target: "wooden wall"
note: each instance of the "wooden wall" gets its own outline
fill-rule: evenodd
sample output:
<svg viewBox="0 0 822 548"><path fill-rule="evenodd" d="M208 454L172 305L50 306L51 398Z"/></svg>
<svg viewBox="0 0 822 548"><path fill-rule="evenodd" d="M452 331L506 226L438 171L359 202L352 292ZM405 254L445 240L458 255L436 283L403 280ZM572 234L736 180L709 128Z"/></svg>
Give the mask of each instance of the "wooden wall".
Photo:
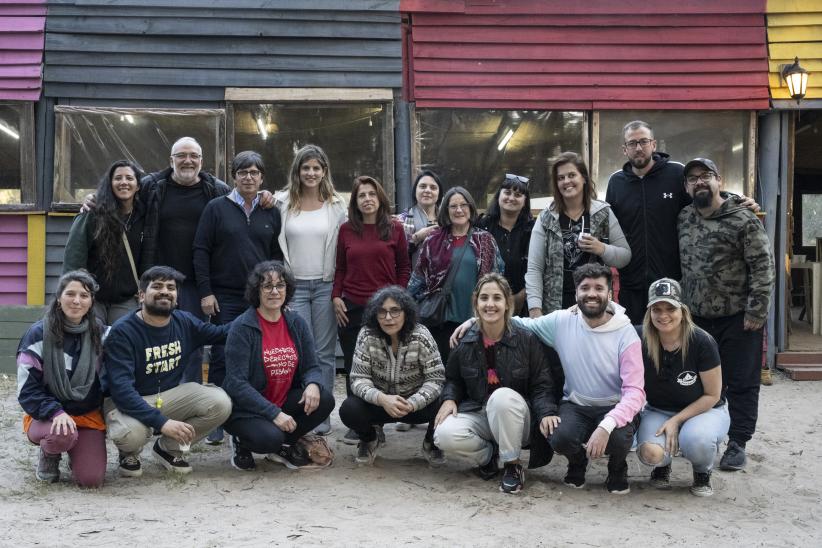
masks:
<svg viewBox="0 0 822 548"><path fill-rule="evenodd" d="M44 309L42 306L0 306L0 373L11 374L16 373L16 351L21 337L33 323L42 317Z"/></svg>
<svg viewBox="0 0 822 548"><path fill-rule="evenodd" d="M769 107L766 40L764 16L765 0L684 0L651 4L644 0L594 0L572 3L561 0L401 0L400 10L410 18L404 51L410 100L420 107L498 108L579 110L634 109L765 109Z"/></svg>
<svg viewBox="0 0 822 548"><path fill-rule="evenodd" d="M822 0L767 0L767 15L770 91L776 107L793 107L796 103L789 97L787 86L780 80L780 66L793 63L795 57L799 57L801 66L810 72L807 93L803 101L808 109L808 101L816 102L816 108L822 108Z"/></svg>
<svg viewBox="0 0 822 548"><path fill-rule="evenodd" d="M40 98L41 84L41 68L43 56L45 19L46 11L45 0L9 0L0 3L0 99L28 101L36 101Z"/></svg>
<svg viewBox="0 0 822 548"><path fill-rule="evenodd" d="M27 262L28 228L27 215L0 215L0 267L0 305L27 305Z"/></svg>

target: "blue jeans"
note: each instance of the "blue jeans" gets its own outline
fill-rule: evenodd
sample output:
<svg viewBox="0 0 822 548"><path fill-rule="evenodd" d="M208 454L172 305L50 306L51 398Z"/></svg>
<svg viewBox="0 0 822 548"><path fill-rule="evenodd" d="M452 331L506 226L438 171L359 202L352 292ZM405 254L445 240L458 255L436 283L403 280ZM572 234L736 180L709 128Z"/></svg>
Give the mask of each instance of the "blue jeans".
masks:
<svg viewBox="0 0 822 548"><path fill-rule="evenodd" d="M296 290L288 306L303 318L307 323L313 334L319 363L323 373L323 386L329 393L333 394L336 364L335 355L337 336L337 325L331 296L333 283L316 280L296 280Z"/></svg>
<svg viewBox="0 0 822 548"><path fill-rule="evenodd" d="M690 461L695 472L706 473L711 471L721 443L728 432L730 421L727 403L719 407L716 407L689 419L681 426L678 440L681 455ZM656 466L666 466L670 464L673 456L666 452L662 462L657 464L644 462L641 456L641 446L645 443L656 444L665 447L665 436L655 436L657 431L665 421L674 416L675 412L665 411L647 405L641 414L641 420L637 435L639 445L637 455L644 464Z"/></svg>

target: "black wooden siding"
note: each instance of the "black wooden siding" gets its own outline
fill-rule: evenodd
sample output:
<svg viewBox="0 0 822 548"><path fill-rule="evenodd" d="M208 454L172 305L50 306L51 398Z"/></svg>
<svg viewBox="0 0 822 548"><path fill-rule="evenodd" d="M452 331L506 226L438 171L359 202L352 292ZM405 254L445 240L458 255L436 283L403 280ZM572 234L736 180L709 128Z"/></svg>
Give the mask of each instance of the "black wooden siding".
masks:
<svg viewBox="0 0 822 548"><path fill-rule="evenodd" d="M62 273L64 255L65 247L70 229L75 216L67 215L48 215L46 223L46 262L45 269L46 279L45 290L46 302L53 293L57 285L57 281Z"/></svg>

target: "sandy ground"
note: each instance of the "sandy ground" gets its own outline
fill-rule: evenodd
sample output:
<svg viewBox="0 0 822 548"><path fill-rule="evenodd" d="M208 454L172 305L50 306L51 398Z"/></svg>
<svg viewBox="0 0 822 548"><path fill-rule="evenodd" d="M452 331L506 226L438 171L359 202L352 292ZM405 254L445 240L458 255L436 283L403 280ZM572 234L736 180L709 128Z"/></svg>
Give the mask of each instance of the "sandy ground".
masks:
<svg viewBox="0 0 822 548"><path fill-rule="evenodd" d="M496 483L478 480L458 461L432 470L421 457L422 428L400 433L386 426L387 443L372 469L353 464L354 447L338 444L334 467L320 472L293 472L259 458L257 472L241 472L229 467L229 447L194 446L191 460L195 473L181 478L169 475L144 451L144 477L135 480L117 477L114 446L109 446L109 468L103 489L83 492L68 481L64 458L62 482L45 486L34 479L36 448L23 439L12 377L0 380L0 430L5 441L0 451L0 546L264 546L297 545L374 546L397 545L424 546L686 546L822 546L822 383L790 381L778 374L773 387L763 387L759 431L749 446L749 466L743 473L714 472L715 496L705 499L689 495L690 466L679 458L674 462L673 491L660 492L647 485L648 469L629 456L631 493L625 496L610 495L604 490L605 462L593 463L584 490L571 490L561 483L566 461L561 456L545 468L528 472L525 492L515 496L500 494ZM345 432L335 413L333 421L335 435Z"/></svg>

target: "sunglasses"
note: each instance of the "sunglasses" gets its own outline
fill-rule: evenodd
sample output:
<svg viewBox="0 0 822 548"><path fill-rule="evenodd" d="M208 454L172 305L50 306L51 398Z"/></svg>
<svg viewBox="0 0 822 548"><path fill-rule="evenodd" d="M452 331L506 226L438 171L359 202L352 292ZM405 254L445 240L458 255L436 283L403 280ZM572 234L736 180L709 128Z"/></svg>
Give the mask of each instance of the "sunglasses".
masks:
<svg viewBox="0 0 822 548"><path fill-rule="evenodd" d="M521 176L515 174L507 173L505 175L505 181L516 182L520 183L528 187L529 183L529 178Z"/></svg>

